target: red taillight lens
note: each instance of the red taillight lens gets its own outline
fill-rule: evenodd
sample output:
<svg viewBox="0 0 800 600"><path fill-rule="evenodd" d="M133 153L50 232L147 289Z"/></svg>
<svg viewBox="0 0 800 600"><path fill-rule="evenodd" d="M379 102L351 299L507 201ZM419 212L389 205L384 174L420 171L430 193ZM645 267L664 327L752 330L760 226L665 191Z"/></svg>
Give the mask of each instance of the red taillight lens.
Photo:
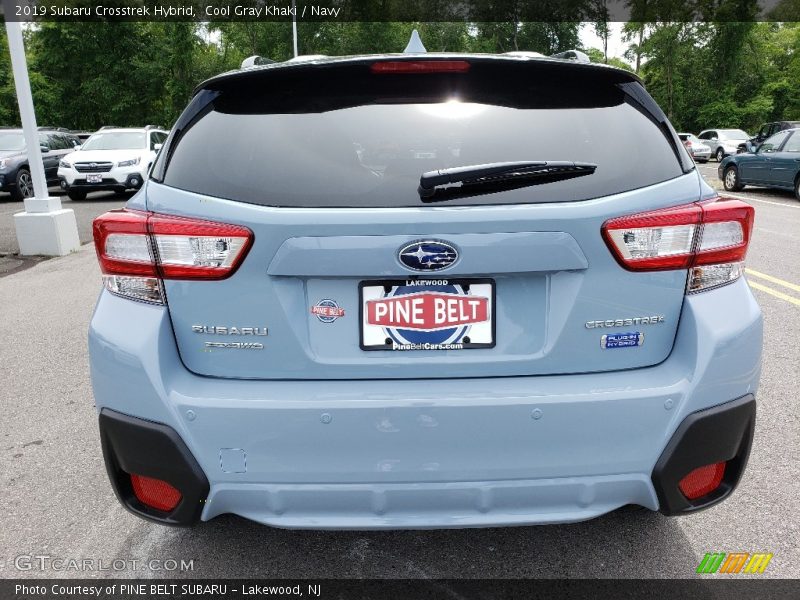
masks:
<svg viewBox="0 0 800 600"><path fill-rule="evenodd" d="M417 60L413 61L383 61L373 63L370 68L373 74L401 74L424 73L445 73L449 72L462 73L469 71L470 65L469 61L459 60Z"/></svg>
<svg viewBox="0 0 800 600"><path fill-rule="evenodd" d="M700 239L698 243L697 254L694 265L706 265L740 261L744 260L749 243L754 221L754 211L753 207L741 201L730 199L721 199L717 201L701 204L703 211L703 225Z"/></svg>
<svg viewBox="0 0 800 600"><path fill-rule="evenodd" d="M173 510L178 504L182 497L181 493L171 485L165 481L135 474L131 474L130 477L133 490L136 497L142 504L160 511L169 512Z"/></svg>
<svg viewBox="0 0 800 600"><path fill-rule="evenodd" d="M153 276L157 275L147 231L147 223L148 213L120 209L108 212L96 218L93 223L93 233L96 250L101 269L104 274L115 274Z"/></svg>
<svg viewBox="0 0 800 600"><path fill-rule="evenodd" d="M676 207L612 219L603 224L602 234L617 260L624 268L635 271L648 271L691 268L697 266L739 262L745 259L753 224L754 209L749 205L737 200L723 199L711 202L700 202Z"/></svg>
<svg viewBox="0 0 800 600"><path fill-rule="evenodd" d="M724 461L716 464L707 465L693 470L679 482L679 488L686 498L690 500L694 500L702 497L716 490L720 485L724 476L726 464Z"/></svg>
<svg viewBox="0 0 800 600"><path fill-rule="evenodd" d="M108 212L95 219L93 227L95 245L106 287L115 294L149 302L164 302L160 279L195 279L212 280L228 278L238 267L252 244L253 234L247 227L193 219L122 209Z"/></svg>

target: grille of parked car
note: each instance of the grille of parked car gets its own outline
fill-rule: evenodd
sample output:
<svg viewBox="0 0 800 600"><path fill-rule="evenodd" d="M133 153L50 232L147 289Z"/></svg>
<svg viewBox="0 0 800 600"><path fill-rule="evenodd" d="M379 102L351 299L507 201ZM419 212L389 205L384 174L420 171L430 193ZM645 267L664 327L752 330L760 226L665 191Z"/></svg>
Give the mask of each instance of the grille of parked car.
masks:
<svg viewBox="0 0 800 600"><path fill-rule="evenodd" d="M75 163L75 169L79 172L108 172L112 169L113 163L109 162L83 162L79 163Z"/></svg>

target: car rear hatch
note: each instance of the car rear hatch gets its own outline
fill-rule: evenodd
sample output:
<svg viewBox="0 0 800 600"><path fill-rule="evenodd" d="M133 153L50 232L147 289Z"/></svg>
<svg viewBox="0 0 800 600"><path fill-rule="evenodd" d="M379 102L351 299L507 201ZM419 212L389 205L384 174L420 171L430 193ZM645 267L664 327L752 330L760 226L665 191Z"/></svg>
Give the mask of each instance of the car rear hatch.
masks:
<svg viewBox="0 0 800 600"><path fill-rule="evenodd" d="M252 243L236 272L223 280L165 280L164 289L181 357L187 368L201 375L232 378L297 379L480 377L594 372L645 367L664 361L673 345L686 286L686 269L635 273L620 266L601 235L604 222L618 216L698 201L699 181L674 131L635 78L622 71L563 61L471 56L389 57L321 61L257 69L221 76L203 85L171 134L146 187L147 211L244 226L252 232ZM498 177L468 182L457 168L517 163ZM422 174L438 171L448 180L431 193L420 189ZM438 182L436 172L424 181Z"/></svg>

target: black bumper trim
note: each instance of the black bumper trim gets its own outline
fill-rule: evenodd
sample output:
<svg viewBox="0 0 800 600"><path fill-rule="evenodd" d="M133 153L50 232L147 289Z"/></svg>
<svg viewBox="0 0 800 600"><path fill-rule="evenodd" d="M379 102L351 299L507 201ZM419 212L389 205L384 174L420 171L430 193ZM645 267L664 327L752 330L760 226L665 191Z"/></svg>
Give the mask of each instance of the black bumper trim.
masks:
<svg viewBox="0 0 800 600"><path fill-rule="evenodd" d="M676 430L657 462L652 474L652 481L659 500L660 512L668 516L685 514L707 508L720 502L731 494L739 482L746 466L752 444L755 423L756 405L754 395L747 395L736 400L688 415ZM726 469L721 485L713 492L695 500L689 500L683 495L678 486L680 480L697 467L727 461Z"/></svg>
<svg viewBox="0 0 800 600"><path fill-rule="evenodd" d="M186 445L175 430L166 425L129 416L103 407L100 412L99 423L102 448L108 474L117 497L129 511L148 520L169 525L191 525L198 522L209 491L209 483L204 473ZM130 472L167 481L181 492L182 497L177 507L169 512L158 511L141 503L134 495L129 476Z"/></svg>

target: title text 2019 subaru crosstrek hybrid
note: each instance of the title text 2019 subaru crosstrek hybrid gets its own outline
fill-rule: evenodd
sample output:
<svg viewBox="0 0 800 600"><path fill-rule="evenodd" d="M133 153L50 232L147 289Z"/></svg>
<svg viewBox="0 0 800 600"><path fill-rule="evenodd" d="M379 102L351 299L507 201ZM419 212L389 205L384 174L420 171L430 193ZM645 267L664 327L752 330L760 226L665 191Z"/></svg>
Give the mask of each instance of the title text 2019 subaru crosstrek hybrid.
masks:
<svg viewBox="0 0 800 600"><path fill-rule="evenodd" d="M107 470L119 499L131 512L164 524L190 524L229 512L273 526L304 528L430 528L534 524L583 520L631 503L676 516L715 504L729 495L742 477L752 440L761 351L762 315L741 273L755 215L748 204L718 196L701 178L668 120L634 75L620 70L574 61L525 56L415 54L324 58L273 64L223 74L202 84L173 128L142 190L123 208L97 218L93 233L105 284L92 319L89 338L92 379Z"/></svg>

